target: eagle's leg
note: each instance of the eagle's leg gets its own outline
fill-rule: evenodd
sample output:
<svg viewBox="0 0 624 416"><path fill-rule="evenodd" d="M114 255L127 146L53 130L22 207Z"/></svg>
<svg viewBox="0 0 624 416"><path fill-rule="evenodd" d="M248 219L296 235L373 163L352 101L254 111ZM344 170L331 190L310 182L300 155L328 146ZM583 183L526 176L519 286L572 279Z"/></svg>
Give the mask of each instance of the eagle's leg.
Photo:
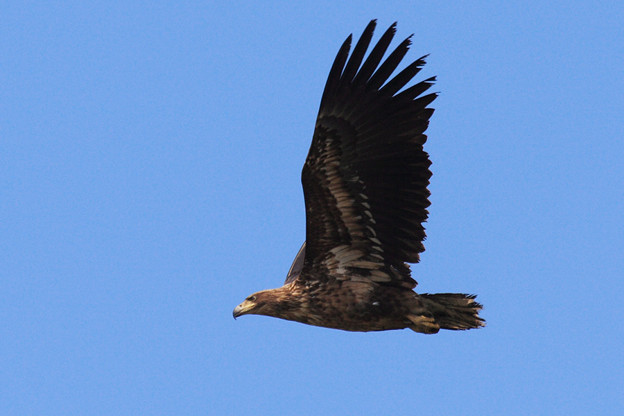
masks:
<svg viewBox="0 0 624 416"><path fill-rule="evenodd" d="M438 332L440 328L434 317L432 313L424 311L422 314L408 314L407 318L411 323L408 327L416 332L427 334L434 334Z"/></svg>

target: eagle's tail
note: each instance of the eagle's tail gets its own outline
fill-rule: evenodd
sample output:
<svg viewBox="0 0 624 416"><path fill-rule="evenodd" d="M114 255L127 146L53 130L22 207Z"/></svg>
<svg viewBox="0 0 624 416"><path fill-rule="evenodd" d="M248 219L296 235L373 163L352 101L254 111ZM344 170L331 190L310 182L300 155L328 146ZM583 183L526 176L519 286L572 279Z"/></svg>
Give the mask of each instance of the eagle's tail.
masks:
<svg viewBox="0 0 624 416"><path fill-rule="evenodd" d="M437 333L439 329L462 330L477 328L485 326L485 322L482 318L478 316L478 312L482 309L482 305L474 300L476 296L472 295L451 293L442 293L438 294L419 294L419 298L422 302L422 308L427 312L407 315L412 324L410 328L417 332L428 333Z"/></svg>

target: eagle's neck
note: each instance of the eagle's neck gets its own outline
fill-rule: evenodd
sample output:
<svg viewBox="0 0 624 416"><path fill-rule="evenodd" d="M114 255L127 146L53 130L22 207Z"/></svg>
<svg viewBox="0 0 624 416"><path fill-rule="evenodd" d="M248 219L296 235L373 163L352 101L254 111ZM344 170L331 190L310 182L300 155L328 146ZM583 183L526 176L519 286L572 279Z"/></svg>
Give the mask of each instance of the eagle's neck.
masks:
<svg viewBox="0 0 624 416"><path fill-rule="evenodd" d="M292 282L279 288L266 290L263 297L266 303L261 309L261 314L283 319L307 323L307 302L305 302L304 288Z"/></svg>

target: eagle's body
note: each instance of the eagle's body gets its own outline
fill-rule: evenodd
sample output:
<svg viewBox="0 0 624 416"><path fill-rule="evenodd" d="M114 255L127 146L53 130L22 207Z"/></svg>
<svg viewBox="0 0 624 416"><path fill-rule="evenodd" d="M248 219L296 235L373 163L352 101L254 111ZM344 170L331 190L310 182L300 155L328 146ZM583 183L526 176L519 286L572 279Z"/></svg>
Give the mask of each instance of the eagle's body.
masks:
<svg viewBox="0 0 624 416"><path fill-rule="evenodd" d="M271 308L267 309L268 315L312 325L352 331L376 331L394 329L401 329L405 327L404 317L410 310L405 306L417 301L417 295L412 291L399 288L376 285L371 285L365 282L343 281L333 281L325 283L315 282L305 285L294 282L289 283L280 288L271 290L264 293L271 296L272 300Z"/></svg>
<svg viewBox="0 0 624 416"><path fill-rule="evenodd" d="M416 294L412 289L416 286L407 263L418 263L425 236L423 224L428 217L430 162L422 147L427 138L424 134L433 110L426 107L435 99L436 94L421 95L432 85L433 77L404 89L424 64L423 57L412 63L393 78L389 78L407 52L410 42L407 38L381 63L395 32L395 24L389 28L364 60L375 26L373 21L368 25L349 58L351 35L343 44L331 69L323 95L312 142L302 173L302 180L306 205L306 241L297 255L283 287L258 292L250 296L233 311L235 317L245 314L261 314L319 326L352 331L375 331L407 328L424 333L436 333L440 329L468 329L483 326L483 320L477 315L482 306L474 301L474 296L459 294Z"/></svg>

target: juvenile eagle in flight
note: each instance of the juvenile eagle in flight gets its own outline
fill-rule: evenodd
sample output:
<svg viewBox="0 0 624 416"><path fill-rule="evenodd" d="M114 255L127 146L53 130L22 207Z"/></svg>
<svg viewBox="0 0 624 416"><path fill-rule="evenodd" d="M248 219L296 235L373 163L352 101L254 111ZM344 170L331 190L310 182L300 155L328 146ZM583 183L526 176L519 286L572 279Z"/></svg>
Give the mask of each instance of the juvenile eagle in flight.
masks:
<svg viewBox="0 0 624 416"><path fill-rule="evenodd" d="M385 32L364 60L376 23L375 19L368 24L350 56L351 34L343 43L331 68L322 97L311 146L302 171L306 213L306 240L296 256L283 287L253 293L234 309L233 317L249 314L265 315L313 325L352 331L376 331L409 328L417 332L432 334L442 329L463 330L484 326L484 320L477 315L482 306L471 295L450 293L432 294L416 294L412 289L418 284L410 275L409 263L417 263L424 248L425 231L423 225L428 216L430 161L423 147L427 137L424 133L433 111L428 105L437 97L435 93L423 94L435 82L435 76L403 89L426 63L423 56L389 79L409 49L411 42L408 37L382 62L383 57L396 31L396 22Z"/></svg>

